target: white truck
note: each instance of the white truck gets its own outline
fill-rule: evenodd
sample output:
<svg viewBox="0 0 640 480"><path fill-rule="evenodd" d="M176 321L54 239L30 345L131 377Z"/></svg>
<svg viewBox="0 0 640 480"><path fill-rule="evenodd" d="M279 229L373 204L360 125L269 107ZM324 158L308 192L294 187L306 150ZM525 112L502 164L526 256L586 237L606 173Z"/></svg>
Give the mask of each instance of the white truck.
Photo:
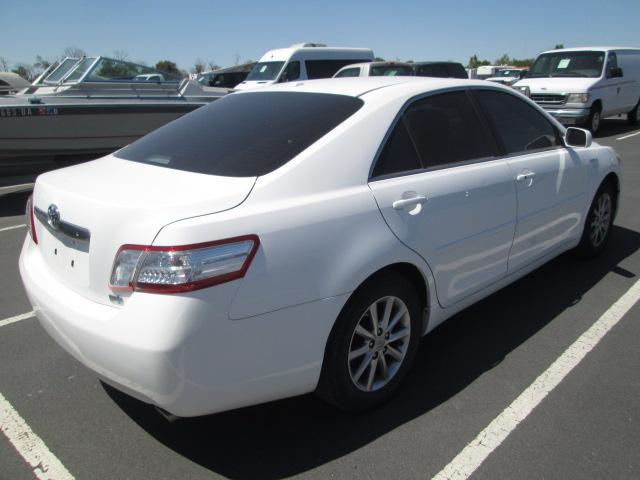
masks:
<svg viewBox="0 0 640 480"><path fill-rule="evenodd" d="M637 124L640 120L639 106L640 100L640 49L623 47L583 47L548 51L539 55L526 77L516 83L513 87L523 92L561 122L567 125L583 125L594 133L599 129L601 119L610 116L626 114L629 124Z"/></svg>
<svg viewBox="0 0 640 480"><path fill-rule="evenodd" d="M373 50L364 48L348 48L328 47L324 44L311 43L294 44L290 48L277 49L269 51L256 63L246 79L235 87L236 90L245 90L275 83L309 79L330 78L342 67L350 64L374 61Z"/></svg>

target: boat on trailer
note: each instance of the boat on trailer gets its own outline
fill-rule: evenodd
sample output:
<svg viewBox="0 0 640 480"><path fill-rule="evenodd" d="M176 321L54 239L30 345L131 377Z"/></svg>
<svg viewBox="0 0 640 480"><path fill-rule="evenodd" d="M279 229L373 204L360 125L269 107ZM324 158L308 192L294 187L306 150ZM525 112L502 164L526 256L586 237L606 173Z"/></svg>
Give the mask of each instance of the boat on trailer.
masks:
<svg viewBox="0 0 640 480"><path fill-rule="evenodd" d="M153 130L232 91L226 88L207 87L190 80L139 64L98 56L99 57L66 58L49 68L27 88L17 94L0 96L0 188L6 185L30 181L35 175L44 171L100 157L121 148Z"/></svg>

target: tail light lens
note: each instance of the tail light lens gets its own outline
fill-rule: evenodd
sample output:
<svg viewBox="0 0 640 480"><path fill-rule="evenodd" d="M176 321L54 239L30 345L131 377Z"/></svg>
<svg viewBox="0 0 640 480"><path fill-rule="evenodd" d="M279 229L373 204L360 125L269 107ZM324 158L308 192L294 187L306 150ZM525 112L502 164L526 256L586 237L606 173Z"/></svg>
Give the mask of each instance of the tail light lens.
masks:
<svg viewBox="0 0 640 480"><path fill-rule="evenodd" d="M33 242L36 244L38 243L37 235L35 229L34 215L33 204L33 196L31 195L28 199L26 204L25 213L25 223L27 227L30 236Z"/></svg>
<svg viewBox="0 0 640 480"><path fill-rule="evenodd" d="M176 293L196 290L241 278L245 275L259 246L259 239L255 234L212 242L179 246L155 246L125 245L120 248L116 256L111 274L110 287L113 291L137 291L155 293Z"/></svg>

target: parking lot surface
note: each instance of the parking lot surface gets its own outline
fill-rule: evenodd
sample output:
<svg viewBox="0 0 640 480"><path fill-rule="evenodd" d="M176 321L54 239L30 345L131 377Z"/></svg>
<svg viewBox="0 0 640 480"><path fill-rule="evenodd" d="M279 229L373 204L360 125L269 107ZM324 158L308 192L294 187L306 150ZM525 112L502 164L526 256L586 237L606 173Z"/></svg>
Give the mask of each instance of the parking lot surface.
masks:
<svg viewBox="0 0 640 480"><path fill-rule="evenodd" d="M226 477L234 479L329 478L430 478L440 472L580 337L606 313L640 278L640 131L619 120L605 120L596 141L615 147L623 161L623 188L619 212L607 251L595 260L581 262L568 253L453 318L423 339L413 371L396 398L382 408L360 415L342 413L309 395L219 414L169 423L150 407L104 385L52 341L34 317L4 322L31 311L16 267L25 232L22 215L28 192L0 197L0 395L7 401L3 412L0 401L0 422L5 429L6 404L11 406L70 475L78 479L205 479ZM640 479L640 321L640 304L635 305L519 424L470 476L474 479L519 478ZM24 460L10 436L0 435L0 480L32 479L40 470Z"/></svg>

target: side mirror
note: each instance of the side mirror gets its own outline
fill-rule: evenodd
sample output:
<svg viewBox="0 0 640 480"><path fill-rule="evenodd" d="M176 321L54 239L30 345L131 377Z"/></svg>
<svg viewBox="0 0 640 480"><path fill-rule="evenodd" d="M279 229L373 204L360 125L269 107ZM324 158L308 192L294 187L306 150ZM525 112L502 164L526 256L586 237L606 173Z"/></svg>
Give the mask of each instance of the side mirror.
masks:
<svg viewBox="0 0 640 480"><path fill-rule="evenodd" d="M584 129L572 127L567 127L564 139L565 141L565 145L571 147L582 147L586 148L592 145L592 135L590 131Z"/></svg>
<svg viewBox="0 0 640 480"><path fill-rule="evenodd" d="M623 71L621 68L617 67L612 67L609 69L610 77L611 78L618 78L623 77Z"/></svg>

